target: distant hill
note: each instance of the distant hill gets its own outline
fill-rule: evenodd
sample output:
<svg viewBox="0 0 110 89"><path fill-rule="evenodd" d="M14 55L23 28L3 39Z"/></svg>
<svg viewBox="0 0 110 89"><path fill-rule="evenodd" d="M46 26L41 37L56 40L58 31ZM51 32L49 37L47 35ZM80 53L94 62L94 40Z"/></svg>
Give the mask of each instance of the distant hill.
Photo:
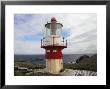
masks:
<svg viewBox="0 0 110 89"><path fill-rule="evenodd" d="M92 54L91 56L85 55L80 56L76 61L76 63L74 64L64 64L64 69L68 69L79 70L84 70L95 71L96 73L97 69L97 54Z"/></svg>
<svg viewBox="0 0 110 89"><path fill-rule="evenodd" d="M89 59L89 56L88 55L84 55L82 56L76 60L76 63L78 63L86 59Z"/></svg>
<svg viewBox="0 0 110 89"><path fill-rule="evenodd" d="M97 62L97 54L95 54L89 57L88 55L84 55L77 59L76 62L77 63L86 63Z"/></svg>

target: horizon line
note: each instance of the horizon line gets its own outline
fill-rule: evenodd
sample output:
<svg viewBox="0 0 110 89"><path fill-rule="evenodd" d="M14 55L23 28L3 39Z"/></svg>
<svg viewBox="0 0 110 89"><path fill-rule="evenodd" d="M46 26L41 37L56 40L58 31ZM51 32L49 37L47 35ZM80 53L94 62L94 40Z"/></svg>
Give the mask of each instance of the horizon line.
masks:
<svg viewBox="0 0 110 89"><path fill-rule="evenodd" d="M46 55L44 54L13 54L16 55ZM96 53L79 53L82 54L98 54ZM73 54L71 53L63 53L66 54ZM75 54L79 54L77 53L72 53Z"/></svg>

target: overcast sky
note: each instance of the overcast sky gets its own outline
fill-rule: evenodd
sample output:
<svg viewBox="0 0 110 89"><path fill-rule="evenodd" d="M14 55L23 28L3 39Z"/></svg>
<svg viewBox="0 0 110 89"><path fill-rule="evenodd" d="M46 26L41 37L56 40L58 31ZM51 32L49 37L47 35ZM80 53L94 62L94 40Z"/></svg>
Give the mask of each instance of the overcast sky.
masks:
<svg viewBox="0 0 110 89"><path fill-rule="evenodd" d="M54 17L56 18L58 22L62 23L63 25L62 32L63 30L62 34L68 41L68 47L63 50L63 53L68 54L82 54L93 53L97 53L97 16L95 13L91 14L85 14L81 13L83 14L15 14L14 17L14 53L17 54L43 54L45 53L44 49L40 48L40 40L42 39L44 30L45 30L45 26L44 26L47 21L50 21L51 18Z"/></svg>

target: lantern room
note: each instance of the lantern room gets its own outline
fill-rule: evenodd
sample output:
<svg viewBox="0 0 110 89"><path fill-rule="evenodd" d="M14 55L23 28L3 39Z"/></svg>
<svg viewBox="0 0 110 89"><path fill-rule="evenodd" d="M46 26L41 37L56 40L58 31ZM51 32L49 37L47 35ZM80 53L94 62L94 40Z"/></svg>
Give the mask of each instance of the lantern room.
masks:
<svg viewBox="0 0 110 89"><path fill-rule="evenodd" d="M49 23L48 21L45 25L45 30L44 34L45 32L43 39L41 41L41 47L45 47L50 45L53 46L51 45L56 46L62 46L67 47L67 39L66 42L63 36L62 38L62 33L61 35L63 25L61 23L57 22L56 18L54 17L52 18L51 19Z"/></svg>
<svg viewBox="0 0 110 89"><path fill-rule="evenodd" d="M53 19L52 17L50 22L47 22L47 24L45 24L46 32L46 36L53 36L51 35L55 36L53 35L61 36L61 31L63 26L60 22L59 24L54 16Z"/></svg>

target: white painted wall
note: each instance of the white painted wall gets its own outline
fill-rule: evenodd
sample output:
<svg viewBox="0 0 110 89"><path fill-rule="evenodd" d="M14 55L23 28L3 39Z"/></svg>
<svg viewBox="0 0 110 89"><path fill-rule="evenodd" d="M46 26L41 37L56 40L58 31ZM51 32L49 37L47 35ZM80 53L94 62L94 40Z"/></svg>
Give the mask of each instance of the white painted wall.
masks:
<svg viewBox="0 0 110 89"><path fill-rule="evenodd" d="M63 70L63 60L61 59L46 59L46 71L53 74L58 74L59 73L62 68Z"/></svg>

